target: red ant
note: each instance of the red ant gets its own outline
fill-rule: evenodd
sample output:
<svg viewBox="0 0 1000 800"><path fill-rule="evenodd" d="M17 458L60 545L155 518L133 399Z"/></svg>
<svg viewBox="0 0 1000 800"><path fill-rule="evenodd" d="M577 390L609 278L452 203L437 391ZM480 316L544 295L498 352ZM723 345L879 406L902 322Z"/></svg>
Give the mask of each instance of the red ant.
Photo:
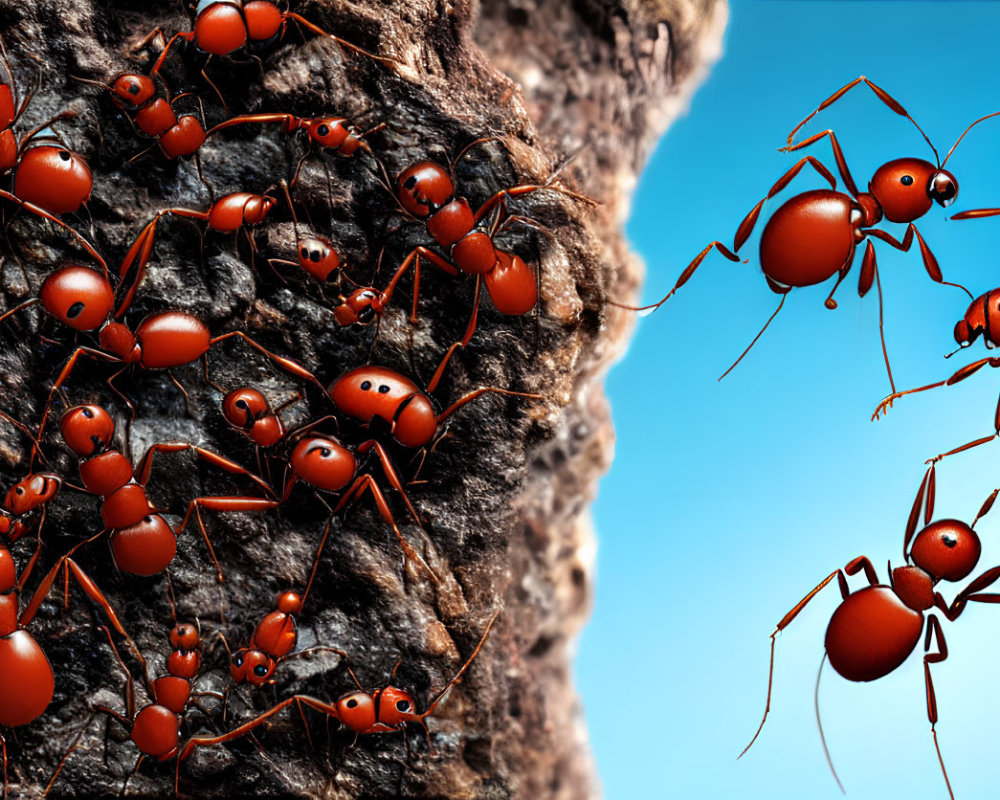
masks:
<svg viewBox="0 0 1000 800"><path fill-rule="evenodd" d="M201 121L190 113L178 118L173 108L174 100L157 96L157 89L151 77L135 73L122 73L109 84L99 81L81 78L74 78L79 82L103 88L110 92L112 100L118 108L132 116L135 124L144 134L154 138L164 155L169 159L196 154L207 137Z"/></svg>
<svg viewBox="0 0 1000 800"><path fill-rule="evenodd" d="M192 692L193 684L201 665L200 638L195 626L188 623L174 624L169 637L173 651L166 660L168 674L151 681L145 659L125 635L142 667L146 689L151 701L136 711L134 681L114 643L107 628L102 627L117 661L126 677L126 714L121 713L103 705L94 705L90 716L61 760L44 793L49 792L68 758L76 749L94 714L100 712L120 722L139 751L139 757L122 790L123 795L130 779L148 756L162 762L177 757L182 717L190 706L194 706L206 713L197 701L200 696L222 697L218 692Z"/></svg>
<svg viewBox="0 0 1000 800"><path fill-rule="evenodd" d="M958 618L969 602L1000 603L1000 595L981 592L1000 578L1000 566L985 571L957 594L950 607L934 588L941 580L956 582L965 579L978 564L982 544L973 529L976 523L991 510L1000 488L988 497L971 525L950 518L932 521L935 492L934 466L930 466L921 484L906 525L903 550L907 565L890 570L890 585L879 584L875 569L867 557L859 556L826 577L780 620L772 636L767 700L764 715L754 737L740 755L745 754L761 732L770 707L775 639L825 586L836 577L843 599L831 618L826 634L824 659L842 676L851 681L872 681L890 674L907 659L919 643L924 627L924 612L935 607L951 622ZM924 646L924 670L928 716L937 754L950 796L954 797L938 744L935 726L939 717L929 665L946 660L948 652L941 625L934 613L928 615ZM851 594L846 577L863 571L870 585ZM829 756L820 723L820 735L832 773L843 791ZM916 533L921 507L924 506L924 527ZM936 639L937 649L931 653L931 640Z"/></svg>
<svg viewBox="0 0 1000 800"><path fill-rule="evenodd" d="M33 558L18 580L14 559L5 545L0 544L0 676L0 727L14 727L29 724L43 713L52 699L54 691L54 675L49 661L34 638L26 629L49 593L60 569L65 569L67 585L71 574L87 596L105 610L111 623L121 634L126 635L119 619L105 597L85 572L68 556L62 558L39 585L25 610L18 617L18 594L35 563ZM5 739L0 731L0 753L3 771L3 797L7 798L7 756Z"/></svg>
<svg viewBox="0 0 1000 800"><path fill-rule="evenodd" d="M190 501L182 522L175 532L150 504L146 494L146 487L152 468L154 454L191 451L203 460L226 471L248 477L273 496L269 485L231 460L198 446L182 442L152 444L140 460L136 471L121 451L112 446L115 427L112 417L105 409L95 405L80 405L67 411L61 421L62 435L67 445L81 458L80 472L85 490L102 497L101 516L105 529L111 529L110 544L115 563L126 572L144 576L156 574L168 566L176 551L176 536L185 529L192 515L196 516L208 549L221 581L222 571L200 516L199 507L212 508L213 497L198 497Z"/></svg>
<svg viewBox="0 0 1000 800"><path fill-rule="evenodd" d="M225 743L251 732L288 706L294 704L301 710L303 705L314 709L338 721L356 734L394 733L404 731L410 723L420 725L430 739L425 719L432 714L448 693L458 682L471 665L485 643L491 629L500 613L499 608L490 618L482 635L474 650L459 670L433 698L423 712L417 712L415 698L408 692L390 685L367 692L361 685L349 667L349 672L358 689L347 693L331 704L305 695L297 695L287 698L254 719L220 736L190 738L181 750L178 759L178 781L179 777L179 762L188 757L195 748ZM395 668L389 681L395 678Z"/></svg>
<svg viewBox="0 0 1000 800"><path fill-rule="evenodd" d="M76 211L89 199L92 187L92 176L86 161L79 155L62 146L32 144L42 131L58 120L75 116L75 112L67 111L62 112L23 136L19 145L12 127L24 113L31 99L31 92L18 104L15 83L2 38L0 38L0 55L10 83L0 83L0 173L14 171L14 193L0 189L0 197L15 203L29 212L53 222L68 231L107 272L106 263L84 237L54 215Z"/></svg>
<svg viewBox="0 0 1000 800"><path fill-rule="evenodd" d="M297 639L295 615L300 613L309 591L308 585L303 596L291 591L281 593L277 599L277 610L268 613L257 625L252 635L248 646L231 653L230 672L233 682L238 685L245 682L257 687L275 682L272 676L278 664L290 658L311 655L319 651L336 653L346 659L345 651L329 647L315 647L300 651L293 652Z"/></svg>
<svg viewBox="0 0 1000 800"><path fill-rule="evenodd" d="M1000 344L1000 289L995 289L978 297L970 304L963 317L955 326L954 335L960 350L970 346L981 336L987 348L992 349ZM943 386L951 386L967 378L985 366L1000 367L1000 358L987 357L963 366L947 379L901 392L895 392L881 401L872 416L873 422L888 411L899 397ZM929 460L935 463L946 457L987 443L1000 436L1000 400L994 418L995 433L972 441L941 454ZM965 214L973 214L977 212L961 212ZM957 350L945 357L953 356Z"/></svg>
<svg viewBox="0 0 1000 800"><path fill-rule="evenodd" d="M426 223L428 231L438 245L448 252L450 260L421 245L407 256L377 300L377 307L386 306L403 273L414 266L414 287L411 320L416 323L421 259L425 259L453 277L463 273L476 275L477 283L473 310L467 330L461 341L462 345L467 345L475 331L479 302L480 279L484 282L495 307L502 313L509 315L523 315L536 306L538 295L536 277L520 256L497 249L493 239L505 225L516 221L538 226L532 220L506 214L506 199L542 190L550 190L591 205L597 201L554 184L539 185L531 184L517 186L497 192L473 213L467 199L456 196L454 183L448 169L432 162L419 162L400 173L396 181L395 195L402 209L411 216ZM479 139L466 146L452 163L450 172L471 147L491 139ZM479 227L492 211L497 212L495 221L484 230ZM372 302L373 309L378 313L376 303Z"/></svg>
<svg viewBox="0 0 1000 800"><path fill-rule="evenodd" d="M963 138L976 125L1000 112L984 116L967 127L942 162L926 134L896 100L862 75L827 98L789 134L783 151L792 152L829 137L836 164L848 194L837 191L835 176L815 158L807 155L786 172L744 218L737 229L732 250L714 240L684 269L671 291L655 304L639 307L613 303L619 307L637 311L657 309L694 275L695 270L714 247L730 261L739 262L738 253L753 231L764 203L783 190L807 163L830 183L830 189L813 190L795 195L773 213L763 229L760 242L760 264L769 288L782 297L777 308L741 356L720 378L724 378L751 349L781 309L788 293L794 288L816 285L837 274L837 279L824 304L829 310L838 307L833 295L850 270L854 260L856 245L868 238L859 274L858 293L863 298L875 283L878 289L880 338L891 389L896 391L884 339L881 288L872 236L900 250L909 251L915 237L926 270L932 281L960 288L972 297L964 286L944 281L938 262L913 223L929 212L935 202L946 208L958 195L958 180L943 168ZM917 158L898 158L881 165L873 174L866 193L859 192L834 132L830 128L795 144L796 133L817 114L861 82L868 86L885 105L914 124L934 153L938 166ZM901 241L875 226L884 218L890 222L909 223Z"/></svg>
<svg viewBox="0 0 1000 800"><path fill-rule="evenodd" d="M177 33L167 41L150 74L158 74L173 44L179 39L194 43L200 51L209 55L201 71L202 76L216 93L225 107L225 102L221 94L205 73L205 68L213 56L228 57L249 45L267 42L283 35L287 22L292 21L322 37L331 39L343 48L368 57L387 66L395 66L397 62L371 53L325 31L294 12L284 11L269 0L200 0L197 6L193 30ZM162 29L157 28L135 49L140 49L156 38L165 38Z"/></svg>

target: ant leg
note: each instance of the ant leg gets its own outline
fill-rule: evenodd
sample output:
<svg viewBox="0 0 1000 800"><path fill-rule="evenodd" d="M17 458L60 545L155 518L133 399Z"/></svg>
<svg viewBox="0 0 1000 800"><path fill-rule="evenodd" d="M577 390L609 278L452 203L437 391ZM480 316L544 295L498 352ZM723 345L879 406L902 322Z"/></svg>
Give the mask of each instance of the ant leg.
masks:
<svg viewBox="0 0 1000 800"><path fill-rule="evenodd" d="M407 560L420 565L428 574L435 585L440 585L440 579L423 559L404 538L393 517L383 493L373 478L369 475L361 475L354 482L341 499L333 511L334 514L338 513L367 490L371 493L381 516L392 527Z"/></svg>
<svg viewBox="0 0 1000 800"><path fill-rule="evenodd" d="M59 761L56 769L52 776L49 780L41 797L46 797L51 790L58 776L62 770L67 760L78 747L81 739L93 720L98 710L105 710L110 713L118 714L102 706L93 706L87 718L77 734L75 735L69 748ZM2 736L0 736L0 743L2 743Z"/></svg>
<svg viewBox="0 0 1000 800"><path fill-rule="evenodd" d="M637 307L612 301L608 301L610 305L630 311L649 311L657 309L672 297L674 293L688 281L711 250L716 247L720 253L728 259L738 263L740 259L736 252L730 250L719 241L713 241L698 254L688 265L682 273L671 290L659 301L653 304ZM752 229L764 201L762 200L751 212L753 219L750 223L750 228L742 238L746 238ZM747 219L741 226L741 230Z"/></svg>
<svg viewBox="0 0 1000 800"><path fill-rule="evenodd" d="M241 331L232 331L210 339L210 347L224 340L235 337L243 339L248 344L271 360L279 367L299 378L307 381L318 387L325 396L329 396L325 387L313 374L295 361L278 355L268 350L256 342L247 334Z"/></svg>
<svg viewBox="0 0 1000 800"><path fill-rule="evenodd" d="M847 794L846 793L833 764L826 741L821 721L819 707L819 691L820 677L828 655L825 650L818 671L814 691L814 706L818 728L822 745L827 762L833 776L843 794Z"/></svg>
<svg viewBox="0 0 1000 800"><path fill-rule="evenodd" d="M147 484L152 468L152 461L155 454L162 453L174 453L186 451L191 451L198 457L212 465L225 471L235 474L243 475L249 478L273 497L277 497L273 488L261 478L235 462L210 450L184 442L171 442L167 443L157 443L150 446L141 459L136 473L138 482L143 485Z"/></svg>
<svg viewBox="0 0 1000 800"><path fill-rule="evenodd" d="M409 499L406 493L401 480L388 454L380 443L374 440L369 440L358 447L358 452L363 454L373 450L377 456L386 478L392 487L400 493L407 508L417 525L422 525L419 515Z"/></svg>
<svg viewBox="0 0 1000 800"><path fill-rule="evenodd" d="M399 280L411 264L415 264L415 271L419 273L420 257L425 258L446 272L454 277L461 274L459 269L437 254L425 247L421 246L414 249L406 258L393 276L382 295L383 305L387 304ZM414 316L418 295L419 278L416 278L414 288Z"/></svg>
<svg viewBox="0 0 1000 800"><path fill-rule="evenodd" d="M175 535L179 536L187 526L193 513L194 514L213 563L217 571L219 582L224 582L224 576L201 516L201 507L209 510L225 512L244 512L268 510L278 506L281 501L262 498L223 496L213 496L211 497L199 497L191 500L183 520L176 530Z"/></svg>
<svg viewBox="0 0 1000 800"><path fill-rule="evenodd" d="M780 620L770 638L770 659L767 696L764 713L759 726L751 740L737 758L741 758L752 747L762 730L769 712L772 692L775 645L776 638L780 632L784 630L815 596L836 577L842 596L846 600L850 592L844 572L848 570L853 570L852 575L863 569L870 582L874 576L874 569L866 557L860 557L853 560L842 570L838 569L831 573L816 586Z"/></svg>
<svg viewBox="0 0 1000 800"><path fill-rule="evenodd" d="M827 298L824 303L825 307L830 310L834 310L838 307L837 303L834 299L834 294L848 274L850 268L849 264L838 272L838 277Z"/></svg>
<svg viewBox="0 0 1000 800"><path fill-rule="evenodd" d="M829 137L840 176L852 197L857 198L859 192L856 184L851 174L841 147L834 133L830 128L824 131L814 135L799 143L782 148L778 151L789 152L806 147L825 137Z"/></svg>
<svg viewBox="0 0 1000 800"><path fill-rule="evenodd" d="M993 358L987 357L967 365L959 369L950 377L944 380L913 389L895 393L883 399L872 416L872 420L878 419L881 414L886 413L896 399L903 396L943 386L950 386L968 377L987 365L993 368L1000 367L1000 358Z"/></svg>
<svg viewBox="0 0 1000 800"><path fill-rule="evenodd" d="M879 229L861 229L866 235L873 236L887 243L897 249L905 252L909 250L915 236L918 243L925 269L933 281L962 289L973 300L971 292L961 284L944 281L942 272L936 258L913 223L908 225L902 241L897 240L886 232Z"/></svg>
<svg viewBox="0 0 1000 800"><path fill-rule="evenodd" d="M545 396L529 393L519 392L492 387L483 387L468 393L456 401L437 417L439 425L460 408L469 402L484 394L495 394L537 400L544 400Z"/></svg>
<svg viewBox="0 0 1000 800"><path fill-rule="evenodd" d="M114 363L118 363L122 361L117 357L92 348L81 346L76 349L64 365L52 387L46 401L42 418L39 424L37 439L41 441L44 430L49 414L50 409L56 393L67 379L75 366L78 359L84 355Z"/></svg>
<svg viewBox="0 0 1000 800"><path fill-rule="evenodd" d="M393 59L376 55L360 47L327 32L295 13L286 11L282 16L293 21L314 33L334 41L342 48L367 57L384 65L394 71L403 65Z"/></svg>
<svg viewBox="0 0 1000 800"><path fill-rule="evenodd" d="M946 643L940 623L934 614L930 614L924 643L925 653L923 660L925 679L928 718L931 724L931 731L940 766L950 797L954 800L954 796L940 749L935 726L938 719L938 714L935 694L929 664L942 662L947 658L948 652ZM932 636L937 639L938 651L933 653L929 652L931 644Z"/></svg>
<svg viewBox="0 0 1000 800"><path fill-rule="evenodd" d="M913 118L907 113L903 106L884 90L862 75L837 91L825 100L810 114L796 126L788 136L786 147L781 150L792 150L804 146L807 141L793 146L793 140L796 133L823 109L827 108L856 86L862 83L866 84L884 104L894 112L907 118L919 131L934 153L937 161L938 157L937 152L930 140Z"/></svg>
<svg viewBox="0 0 1000 800"><path fill-rule="evenodd" d="M553 191L591 206L598 206L599 202L588 196L569 190L562 186L554 184L526 184L502 190L486 201L476 212L474 216L474 221L477 225L493 208L500 208L502 216L506 216L506 202L508 198L520 196L542 190Z"/></svg>

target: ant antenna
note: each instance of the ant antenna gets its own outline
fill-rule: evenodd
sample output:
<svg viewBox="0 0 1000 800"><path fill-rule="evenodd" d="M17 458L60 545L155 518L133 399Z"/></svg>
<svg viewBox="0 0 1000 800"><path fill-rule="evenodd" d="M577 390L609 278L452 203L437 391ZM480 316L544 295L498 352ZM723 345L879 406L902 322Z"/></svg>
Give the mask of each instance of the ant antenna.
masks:
<svg viewBox="0 0 1000 800"><path fill-rule="evenodd" d="M846 795L846 792L834 767L827 745L824 734L820 717L818 697L819 697L819 686L821 674L827 658L827 654L825 650L818 672L814 692L814 705L817 723L824 752L827 762L835 780L842 793Z"/></svg>
<svg viewBox="0 0 1000 800"><path fill-rule="evenodd" d="M503 609L502 605L493 614L489 620L483 633L478 643L472 653L461 668L439 693L435 696L424 712L418 716L421 721L432 713L436 707L450 690L462 677L478 654L485 642L495 622Z"/></svg>

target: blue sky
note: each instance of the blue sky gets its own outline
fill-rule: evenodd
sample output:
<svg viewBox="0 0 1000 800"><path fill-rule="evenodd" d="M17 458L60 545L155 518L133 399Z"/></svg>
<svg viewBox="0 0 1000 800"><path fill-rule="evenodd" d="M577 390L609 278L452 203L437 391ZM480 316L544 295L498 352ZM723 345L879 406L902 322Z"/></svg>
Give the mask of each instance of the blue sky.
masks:
<svg viewBox="0 0 1000 800"><path fill-rule="evenodd" d="M779 637L771 718L751 752L735 760L759 723L766 691L769 635L777 621L821 579L859 554L869 555L884 582L888 558L900 565L903 527L927 457L992 432L1000 370L986 370L958 386L902 399L884 422L868 421L888 387L879 345L877 293L856 297L859 255L831 313L822 306L830 285L795 290L753 352L721 383L716 380L747 345L778 303L759 271L756 234L743 250L751 263L737 266L712 253L689 283L659 311L640 320L630 351L607 379L618 435L615 464L601 484L595 514L599 540L597 594L593 620L583 634L575 669L607 798L831 798L841 796L825 764L813 713L813 688L826 626L840 595L831 586ZM1000 4L988 2L776 2L734 0L722 58L692 101L690 111L663 138L639 185L627 233L649 268L643 299L660 299L693 256L714 238L730 242L740 220L796 158L776 151L790 130L832 92L864 73L909 109L943 155L970 121L1000 107L994 79L1000 72ZM947 797L927 723L920 653L893 674L871 684L851 684L826 667L820 695L826 737L849 797ZM993 678L1000 655L1000 607L978 606L944 627L950 658L933 668L941 718L937 729L953 785L962 798L996 796L993 733L1000 706ZM887 345L900 389L936 381L985 353L980 345L947 361L941 357L955 347L951 331L969 303L962 291L930 282L916 249L903 253L877 246L884 293ZM977 295L1000 285L997 254L1000 220L947 221L950 212L1000 204L999 122L991 120L971 133L947 166L960 182L959 198L947 212L937 207L917 223L949 280L963 282ZM934 159L917 131L860 87L820 115L805 132L834 127L856 181L863 188L878 165L902 155ZM945 460L938 474L938 515L971 518L990 491L1000 485L1000 443ZM1000 563L1000 519L978 526L985 545L980 570ZM781 197L821 186L807 171ZM822 142L811 152L832 167L829 145ZM900 238L905 227L888 223L881 226ZM961 587L941 585L948 599Z"/></svg>

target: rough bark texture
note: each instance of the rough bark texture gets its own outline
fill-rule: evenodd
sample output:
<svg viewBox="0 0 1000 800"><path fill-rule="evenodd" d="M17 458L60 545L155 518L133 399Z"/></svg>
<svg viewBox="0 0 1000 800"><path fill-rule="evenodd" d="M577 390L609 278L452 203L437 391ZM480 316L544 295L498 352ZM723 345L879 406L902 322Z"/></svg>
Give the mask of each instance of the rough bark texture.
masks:
<svg viewBox="0 0 1000 800"><path fill-rule="evenodd" d="M238 112L283 111L306 117L337 113L364 125L389 124L369 141L391 176L420 159L446 163L477 137L503 137L473 148L456 168L457 189L476 207L501 188L559 177L602 203L596 210L550 191L527 195L511 205L545 229L513 226L497 242L541 268L542 299L537 314L507 318L484 299L476 338L454 358L436 395L443 405L478 385L544 394L544 402L487 396L457 413L409 492L425 520L423 534L391 491L388 498L405 534L443 580L438 587L402 560L396 539L367 498L336 518L315 586L299 619L299 646L332 645L348 651L357 677L368 689L384 685L397 659L403 659L394 681L426 702L471 652L492 610L505 608L490 639L466 677L429 721L433 752L420 733L355 737L310 715L311 749L296 715L285 713L251 739L199 750L181 768L182 795L580 799L600 793L568 667L573 641L588 613L595 548L586 508L611 457L613 434L600 380L630 331L630 316L605 307L607 297L628 298L642 271L620 237L630 192L652 144L684 102L701 70L717 51L726 9L718 0L507 0L479 5L461 0L385 0L378 2L295 3L294 11L350 42L396 59L394 70L294 28L249 63L211 62L205 70L229 104L226 112L199 74L205 57L185 46L169 57L163 73L172 90L201 95L210 125ZM214 333L244 329L272 350L309 366L324 383L370 359L425 381L469 319L474 283L424 266L417 324L409 323L409 277L385 316L372 351L374 328L339 329L321 290L297 271L265 260L295 257L295 232L283 203L255 233L258 250L175 217L162 220L150 269L125 320L134 326L149 312L175 307L203 316ZM0 24L20 87L38 86L19 133L68 108L77 113L57 129L96 173L90 215L67 220L91 238L113 266L154 212L165 207L207 208L209 197L192 161L169 162L157 151L129 162L147 144L105 93L71 80L71 75L106 81L124 70L148 71L157 49L129 52L157 24L169 32L189 29L190 17L175 3L0 0ZM199 689L224 689L229 661L220 636L241 647L280 589L303 589L327 512L323 501L301 486L277 513L205 515L226 579L220 588L196 528L183 533L171 573L179 620L200 620L204 649ZM62 611L54 594L31 627L58 674L55 700L40 719L7 735L12 791L31 797L44 785L96 702L124 711L123 677L99 628L104 618L71 588L71 608ZM430 243L425 227L403 217L363 153L351 159L312 155L293 190L300 218L336 242L359 282L381 286L413 246ZM54 411L91 401L112 409L135 457L154 441L187 440L255 466L255 449L223 423L217 394L193 365L174 371L191 396L188 405L165 372L130 370L117 383L138 411L129 431L127 407L104 384L116 367L97 361L76 369ZM36 309L7 320L1 332L2 409L36 426L51 382L78 338ZM218 193L265 190L291 175L304 143L270 124L225 130L201 148L204 175ZM138 579L115 570L103 538L78 553L148 658L154 677L163 673L171 619L164 576ZM184 735L228 728L298 691L331 701L353 686L344 664L331 654L280 664L276 686L234 693L228 721L189 711ZM117 795L137 756L125 730L101 713L93 718L55 785L55 796ZM6 229L0 281L7 307L33 296L53 265L84 257L58 229L21 213ZM330 402L242 344L226 342L210 352L212 378L227 389L253 384L278 403L303 390L306 398L285 413L292 425L332 412ZM257 494L252 485L180 453L159 460L148 485L153 502L177 515L198 494ZM71 546L100 529L99 499L66 486L47 517L42 562L28 588ZM26 441L13 427L1 427L1 478L8 487L27 471ZM129 784L129 793L156 796L171 788L174 764L144 764ZM65 479L78 484L78 469L52 426L44 451ZM418 463L399 447L392 454L408 478ZM346 442L362 442L367 433L342 422L338 430ZM270 476L281 481L280 444ZM21 565L34 543L13 548Z"/></svg>

